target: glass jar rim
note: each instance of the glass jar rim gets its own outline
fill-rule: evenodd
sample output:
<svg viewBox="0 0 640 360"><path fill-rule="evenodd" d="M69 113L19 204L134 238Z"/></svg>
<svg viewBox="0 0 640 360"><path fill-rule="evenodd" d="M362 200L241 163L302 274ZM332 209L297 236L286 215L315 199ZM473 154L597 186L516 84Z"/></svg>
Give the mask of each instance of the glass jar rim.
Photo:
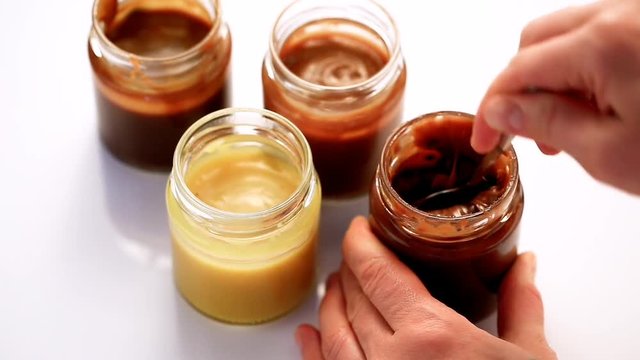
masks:
<svg viewBox="0 0 640 360"><path fill-rule="evenodd" d="M394 131L386 143L382 151L380 159L380 170L382 173L381 180L385 188L389 189L389 193L393 200L397 202L407 209L418 215L431 221L439 222L444 221L467 221L480 219L486 213L491 212L509 196L515 191L519 180L517 155L512 145L507 148L506 152L510 154L510 163L513 167L512 171L509 171L509 178L506 186L504 190L497 199L490 204L486 209L459 216L448 216L436 214L421 210L411 205L402 198L392 186L390 180L389 167L385 160L394 145L401 136L405 135L408 130L417 123L426 119L432 119L438 116L445 116L450 115L474 118L474 115L468 113L456 111L438 111L421 115L404 123Z"/></svg>
<svg viewBox="0 0 640 360"><path fill-rule="evenodd" d="M295 206L307 194L313 175L313 164L310 146L300 130L289 120L281 115L265 109L243 108L227 108L216 111L202 117L189 127L182 136L177 145L174 153L171 179L177 183L179 189L184 190L180 193L197 211L199 216L208 220L214 220L241 221L263 219L285 212ZM256 114L283 127L291 133L300 147L302 158L301 177L300 182L296 188L285 200L270 208L256 212L244 213L231 212L219 209L207 204L196 196L187 185L184 176L183 160L181 155L182 151L195 134L213 121L231 116L240 113L247 113ZM235 125L227 125L219 128L231 127Z"/></svg>
<svg viewBox="0 0 640 360"><path fill-rule="evenodd" d="M289 11L299 4L305 2L310 2L315 0L295 0L282 10L275 22L271 32L268 51L272 62L297 86L307 91L311 91L317 93L350 93L356 91L360 91L371 88L383 81L401 59L401 51L399 33L395 20L385 8L377 2L373 0L357 0L339 1L340 5L359 4L371 4L384 17L382 20L388 24L392 30L392 41L390 48L385 40L385 45L390 54L389 60L386 63L377 73L363 81L345 86L331 86L316 84L306 80L293 73L284 63L280 57L276 48L277 40L275 30L281 25ZM380 35L378 31L357 20L345 18L344 19L353 21L363 25ZM327 7L338 7L333 4L327 5L325 2L320 3ZM296 27L298 29L306 24Z"/></svg>
<svg viewBox="0 0 640 360"><path fill-rule="evenodd" d="M123 63L128 63L130 59L134 59L151 64L157 64L171 62L178 62L187 60L199 54L209 40L219 31L222 21L221 9L219 0L209 0L213 6L209 12L212 22L211 27L205 36L197 43L188 49L179 53L169 56L155 57L139 55L129 52L121 48L111 41L105 33L103 28L99 25L102 20L99 19L101 10L99 5L104 1L111 1L116 3L116 9L118 5L116 0L94 0L92 11L92 29L100 41L108 46L111 56L113 56Z"/></svg>

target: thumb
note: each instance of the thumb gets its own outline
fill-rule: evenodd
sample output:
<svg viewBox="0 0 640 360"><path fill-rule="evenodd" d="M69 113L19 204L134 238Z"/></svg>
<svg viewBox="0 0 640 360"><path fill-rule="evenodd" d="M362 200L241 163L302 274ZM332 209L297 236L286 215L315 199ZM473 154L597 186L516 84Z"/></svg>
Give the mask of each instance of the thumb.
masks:
<svg viewBox="0 0 640 360"><path fill-rule="evenodd" d="M304 324L298 327L295 333L296 342L300 348L301 354L303 360L323 360L323 359L320 341L320 335L317 329L310 325Z"/></svg>
<svg viewBox="0 0 640 360"><path fill-rule="evenodd" d="M553 353L549 347L545 338L543 305L540 293L534 283L536 268L536 259L533 253L528 252L520 255L507 274L501 285L498 296L498 330L500 337L527 350L544 358L553 357L548 355Z"/></svg>

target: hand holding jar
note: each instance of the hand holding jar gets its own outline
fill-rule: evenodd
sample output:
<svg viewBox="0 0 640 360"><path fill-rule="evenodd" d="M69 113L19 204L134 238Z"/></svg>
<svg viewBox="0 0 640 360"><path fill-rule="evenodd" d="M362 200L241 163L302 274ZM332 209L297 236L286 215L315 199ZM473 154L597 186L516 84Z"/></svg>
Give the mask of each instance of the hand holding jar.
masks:
<svg viewBox="0 0 640 360"><path fill-rule="evenodd" d="M455 359L462 358L485 359L556 359L555 354L546 343L543 322L543 307L539 293L534 284L535 266L535 257L529 253L520 255L500 286L498 318L500 339L482 330L431 296L418 277L374 236L365 218L356 218L352 223L344 239L343 248L344 262L339 272L328 279L326 295L320 307L320 326L319 331L308 325L301 326L296 334L304 359L362 359L369 358L392 359Z"/></svg>
<svg viewBox="0 0 640 360"><path fill-rule="evenodd" d="M569 8L543 17L530 23L521 34L520 49L509 65L493 82L479 108L472 141L474 148L479 152L487 152L498 142L499 131L527 137L536 141L543 152L550 154L563 150L572 156L595 178L634 194L640 194L640 103L636 100L640 86L640 36L640 24L637 20L640 16L640 2L634 0L610 1L606 0L583 6Z"/></svg>

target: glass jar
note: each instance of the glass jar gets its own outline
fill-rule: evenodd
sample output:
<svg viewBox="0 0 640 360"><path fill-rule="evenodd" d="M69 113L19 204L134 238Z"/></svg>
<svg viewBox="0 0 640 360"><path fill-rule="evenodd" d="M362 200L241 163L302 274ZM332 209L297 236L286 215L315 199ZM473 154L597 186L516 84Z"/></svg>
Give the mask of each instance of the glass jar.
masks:
<svg viewBox="0 0 640 360"><path fill-rule="evenodd" d="M400 47L397 29L390 15L375 2L363 0L300 0L294 2L281 13L272 31L262 71L264 106L287 117L301 129L310 143L316 167L321 180L325 197L342 198L365 194L373 176L384 141L401 120L406 79L406 69Z"/></svg>
<svg viewBox="0 0 640 360"><path fill-rule="evenodd" d="M439 112L422 116L404 124L394 132L385 146L370 192L370 222L374 233L418 275L432 295L472 321L479 321L496 309L495 294L502 279L517 257L518 229L524 203L523 192L518 173L518 161L513 147L509 147L482 176L484 183L446 204L430 207L422 200L428 194L438 190L466 184L471 178L481 158L470 146L469 141L473 119L472 115L455 112Z"/></svg>
<svg viewBox="0 0 640 360"><path fill-rule="evenodd" d="M285 118L269 111L245 109L224 109L203 117L190 127L180 140L175 152L174 163L167 189L167 206L173 245L173 267L177 287L185 299L202 313L224 322L245 324L260 323L285 314L301 302L309 292L314 280L316 253L321 197L320 185L313 167L311 151L301 132Z"/></svg>
<svg viewBox="0 0 640 360"><path fill-rule="evenodd" d="M199 118L215 110L228 106L230 99L230 77L231 37L227 26L221 17L219 1L212 0L95 0L93 11L93 22L88 41L89 58L93 69L100 138L108 150L119 159L133 165L151 169L170 169L174 149L184 131Z"/></svg>

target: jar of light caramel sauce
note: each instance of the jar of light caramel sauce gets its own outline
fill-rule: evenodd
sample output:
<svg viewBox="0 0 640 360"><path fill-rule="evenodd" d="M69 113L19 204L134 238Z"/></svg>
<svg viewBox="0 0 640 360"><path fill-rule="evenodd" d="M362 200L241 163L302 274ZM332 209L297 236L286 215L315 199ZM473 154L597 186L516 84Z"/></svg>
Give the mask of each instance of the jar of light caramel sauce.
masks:
<svg viewBox="0 0 640 360"><path fill-rule="evenodd" d="M264 59L262 72L264 107L286 116L301 129L310 144L325 196L331 198L345 198L365 194L371 182L384 142L401 120L406 79L406 70L400 47L397 29L390 15L375 2L352 0L338 1L300 0L293 3L281 13L272 31L268 51Z"/></svg>
<svg viewBox="0 0 640 360"><path fill-rule="evenodd" d="M199 118L215 110L228 106L230 91L229 68L231 52L231 37L227 26L221 16L218 0L96 0L93 9L93 23L88 42L89 58L93 69L100 138L106 147L114 156L127 163L144 168L161 170L170 169L174 149L184 131Z"/></svg>
<svg viewBox="0 0 640 360"><path fill-rule="evenodd" d="M437 191L467 184L473 176L482 156L471 148L470 143L473 115L455 112L439 112L425 115L404 124L391 136L384 148L370 193L370 222L374 233L418 275L432 295L472 321L478 321L490 314L496 307L495 294L503 277L517 257L518 229L524 206L523 190L519 179L517 157L512 147L503 153L492 166L483 173L480 181L475 181L465 190L436 203L423 200L430 194Z"/></svg>
<svg viewBox="0 0 640 360"><path fill-rule="evenodd" d="M314 281L321 198L320 183L313 167L311 151L301 132L284 117L266 110L238 109L222 109L204 117L189 128L180 141L176 149L173 168L167 188L167 207L173 247L173 268L176 285L185 300L201 312L215 319L229 323L252 324L264 322L282 316L297 306L310 294Z"/></svg>

